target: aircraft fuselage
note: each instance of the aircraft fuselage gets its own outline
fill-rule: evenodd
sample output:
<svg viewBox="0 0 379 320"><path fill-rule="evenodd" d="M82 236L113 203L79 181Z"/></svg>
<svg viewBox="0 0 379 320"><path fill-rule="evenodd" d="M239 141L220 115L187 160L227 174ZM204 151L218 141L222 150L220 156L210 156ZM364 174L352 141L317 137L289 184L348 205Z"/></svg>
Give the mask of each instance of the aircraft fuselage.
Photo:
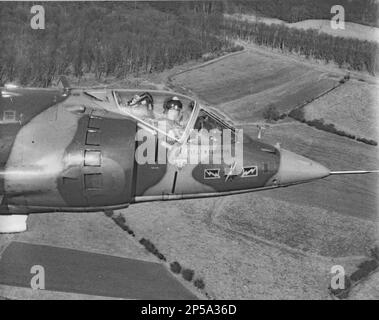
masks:
<svg viewBox="0 0 379 320"><path fill-rule="evenodd" d="M89 91L84 89L61 90L45 89L16 89L8 90L3 87L0 99L0 194L1 199L0 214L4 215L56 211L96 211L122 208L136 202L218 196L246 192L255 191L309 181L329 175L329 170L314 161L250 138L243 135L243 165L237 170L229 163L188 163L181 165L175 163L138 163L134 154L143 141L137 141L135 133L142 128L147 134L154 135L154 130L148 129L149 123L140 122L137 117L122 113L112 99L112 90ZM183 135L179 140L181 147L191 145L189 138ZM158 102L171 92L155 92ZM142 90L131 91L125 90L117 94L130 96ZM199 120L189 118L188 126L198 126ZM158 140L156 144L157 151L162 147ZM166 160L170 151L169 147L164 156ZM201 117L197 114L190 117ZM174 149L177 143L170 146ZM152 139L158 139L156 134Z"/></svg>

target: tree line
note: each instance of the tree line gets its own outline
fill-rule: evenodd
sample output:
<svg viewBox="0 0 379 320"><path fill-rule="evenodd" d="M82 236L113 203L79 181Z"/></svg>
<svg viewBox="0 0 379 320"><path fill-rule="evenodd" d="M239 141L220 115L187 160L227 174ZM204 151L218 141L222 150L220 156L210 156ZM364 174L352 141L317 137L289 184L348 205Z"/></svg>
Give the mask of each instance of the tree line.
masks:
<svg viewBox="0 0 379 320"><path fill-rule="evenodd" d="M316 30L312 29L307 30L292 28L279 24L267 24L260 22L249 22L245 20L230 19L226 19L224 25L224 31L228 36L237 37L244 40L251 41L258 44L285 52L295 53L310 58L310 57L328 62L334 62L340 67L344 67L359 71L366 71L374 75L379 68L378 60L376 59L378 51L378 44L374 42L332 36L324 33L320 33Z"/></svg>
<svg viewBox="0 0 379 320"><path fill-rule="evenodd" d="M229 12L246 13L253 13L264 16L281 19L287 22L296 22L309 19L328 19L332 18L331 7L335 5L342 5L345 10L345 17L346 21L377 27L379 27L378 12L379 14L379 2L376 0L315 0L237 0L232 2L227 1L225 4Z"/></svg>
<svg viewBox="0 0 379 320"><path fill-rule="evenodd" d="M206 55L215 56L222 51L231 51L234 46L232 38L237 37L286 52L293 52L327 61L334 61L341 67L348 67L354 70L367 70L374 75L376 68L377 43L341 38L319 33L315 30L300 30L279 25L271 25L224 19L224 13L243 8L258 9L264 12L271 8L272 16L283 17L293 4L296 9L301 3L308 8L311 4L317 7L314 0L266 0L256 0L248 1L238 0L236 1L211 1L177 2L168 1L144 2L63 2L43 3L46 15L46 30L33 30L30 26L31 15L30 10L32 4L23 2L6 2L0 6L0 85L10 81L17 81L23 85L48 87L59 75L73 75L79 78L89 73L100 79L109 76L120 78L145 73L161 71L193 59L197 59ZM322 8L330 0L317 0ZM364 2L371 4L371 0L359 0ZM368 12L370 8L369 4L363 12ZM369 12L363 15L367 21ZM355 6L357 0L352 0Z"/></svg>
<svg viewBox="0 0 379 320"><path fill-rule="evenodd" d="M43 3L46 15L46 30L33 30L30 26L30 13L31 3L5 3L0 6L0 83L11 81L19 81L22 85L49 86L57 75L70 74L80 78L84 73L92 73L98 78L106 76L124 77L142 72L161 71L192 59L197 59L205 53L213 52L233 46L225 38L215 35L223 20L222 12L217 2L209 1L193 3L176 3L174 8L172 4L137 2L93 2Z"/></svg>

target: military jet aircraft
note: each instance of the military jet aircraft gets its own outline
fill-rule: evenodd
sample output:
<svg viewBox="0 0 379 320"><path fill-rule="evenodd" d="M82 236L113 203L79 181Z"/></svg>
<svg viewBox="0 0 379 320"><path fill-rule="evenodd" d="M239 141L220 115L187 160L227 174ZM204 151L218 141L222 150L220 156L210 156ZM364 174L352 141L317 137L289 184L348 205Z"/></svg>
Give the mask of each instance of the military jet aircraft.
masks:
<svg viewBox="0 0 379 320"><path fill-rule="evenodd" d="M331 171L317 162L281 148L267 144L244 135L239 140L233 126L221 116L187 96L169 91L71 88L66 84L63 88L55 89L22 88L10 85L1 88L0 105L0 233L21 232L27 230L27 218L28 214L58 211L76 212L89 211L104 211L120 209L139 202L211 197L271 189L306 182L336 174L370 173L374 171ZM227 146L219 141L226 140L223 136L211 137L209 144L200 149L210 156L216 152L213 143L219 150L234 144L234 154L238 146L243 147L243 155L233 161L228 161L192 162L182 158L183 151L200 144L199 139L203 132L215 130L232 133ZM139 162L137 155L139 149L148 139L153 161ZM143 140L137 139L139 132L143 132ZM165 124L170 130L162 129L161 124ZM147 153L143 149L142 158Z"/></svg>

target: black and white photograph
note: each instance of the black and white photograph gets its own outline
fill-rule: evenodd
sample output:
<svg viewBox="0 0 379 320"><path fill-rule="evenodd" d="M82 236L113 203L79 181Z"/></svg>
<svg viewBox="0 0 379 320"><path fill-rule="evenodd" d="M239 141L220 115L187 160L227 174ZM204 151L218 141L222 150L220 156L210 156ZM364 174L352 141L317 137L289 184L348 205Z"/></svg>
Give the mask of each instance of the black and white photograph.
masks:
<svg viewBox="0 0 379 320"><path fill-rule="evenodd" d="M57 300L122 300L140 318L197 318L211 316L239 318L244 300L379 300L379 0L216 0L162 1L67 1L0 1L0 300Z"/></svg>

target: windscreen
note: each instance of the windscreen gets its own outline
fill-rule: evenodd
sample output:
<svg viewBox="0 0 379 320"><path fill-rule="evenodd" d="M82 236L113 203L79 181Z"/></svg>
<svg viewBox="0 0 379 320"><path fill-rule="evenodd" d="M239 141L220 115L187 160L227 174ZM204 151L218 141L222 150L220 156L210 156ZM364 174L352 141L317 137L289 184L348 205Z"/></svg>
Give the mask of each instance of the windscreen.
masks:
<svg viewBox="0 0 379 320"><path fill-rule="evenodd" d="M194 131L199 133L200 135L204 134L201 132L207 131L210 136L214 135L214 131L218 131L222 138L226 131L231 137L230 143L234 143L235 139L235 129L229 124L223 120L215 114L209 111L202 109L200 109L199 113L194 126Z"/></svg>
<svg viewBox="0 0 379 320"><path fill-rule="evenodd" d="M119 109L124 113L129 115L138 120L142 123L151 127L162 133L166 134L170 137L176 140L180 140L184 133L191 118L196 102L187 97L174 93L155 91L114 91L114 96Z"/></svg>

